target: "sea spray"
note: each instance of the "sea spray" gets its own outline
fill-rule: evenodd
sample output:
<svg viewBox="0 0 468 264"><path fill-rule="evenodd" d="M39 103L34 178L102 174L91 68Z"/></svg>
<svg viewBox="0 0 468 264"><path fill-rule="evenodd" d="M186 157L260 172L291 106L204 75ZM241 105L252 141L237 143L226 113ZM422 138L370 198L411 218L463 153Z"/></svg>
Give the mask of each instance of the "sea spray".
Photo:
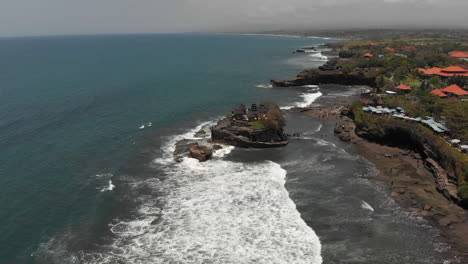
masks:
<svg viewBox="0 0 468 264"><path fill-rule="evenodd" d="M318 92L311 92L313 93L308 92L302 93L300 95L303 99L303 101L294 103L294 104L289 106L281 107L281 109L287 110L296 107L307 107L309 106L316 100L323 95L322 94L320 91L316 91Z"/></svg>
<svg viewBox="0 0 468 264"><path fill-rule="evenodd" d="M315 233L302 219L284 186L287 172L278 164L270 161L248 164L223 160L235 147L225 146L214 154L214 159L204 163L185 156L178 164L168 157L176 147L170 145L184 138L193 138L198 130L208 126L213 122L206 122L185 133L172 137L163 147L165 159L157 160L167 175L167 179L163 181L147 181L144 187L165 195L154 197L148 196L138 210L138 214L134 219L114 222L110 228L116 239L104 254L83 253L82 261L86 263L136 263L140 262L151 263L253 263L322 263L320 240ZM165 206L159 208L159 203Z"/></svg>
<svg viewBox="0 0 468 264"><path fill-rule="evenodd" d="M114 250L94 260L89 263L113 263L121 261L128 263L144 262L153 263L202 263L206 262L221 263L322 263L320 241L314 232L302 219L284 186L286 173L279 164L268 161L250 165L222 160L214 160L202 163L190 158L184 158L182 162L168 168L169 178L159 186L152 186L168 194L163 200L165 204L160 216L153 207L156 201L151 199L139 208L139 215L135 220L118 222L112 229L117 238L112 246ZM152 224L159 217L158 224Z"/></svg>

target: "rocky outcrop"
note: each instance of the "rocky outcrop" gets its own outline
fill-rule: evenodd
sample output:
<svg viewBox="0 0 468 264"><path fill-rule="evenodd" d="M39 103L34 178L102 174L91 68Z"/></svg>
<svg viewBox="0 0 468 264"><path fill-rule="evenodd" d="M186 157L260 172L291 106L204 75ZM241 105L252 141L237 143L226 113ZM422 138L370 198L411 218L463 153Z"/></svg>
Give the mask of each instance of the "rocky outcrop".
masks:
<svg viewBox="0 0 468 264"><path fill-rule="evenodd" d="M300 86L309 85L330 84L353 85L360 85L375 86L375 77L367 77L365 74L358 72L345 73L341 71L337 70L305 70L299 74L296 78L288 80L271 80L270 82L273 86L280 87L285 87Z"/></svg>
<svg viewBox="0 0 468 264"><path fill-rule="evenodd" d="M398 120L381 118L366 114L358 113L358 117L353 120L356 122L356 132L359 136L384 145L388 145L413 150L419 153L425 161L425 165L433 174L435 178L437 186L437 190L446 197L462 206L467 202L460 198L457 189L458 186L466 181L468 171L465 156L457 150L452 147L442 138L438 135L434 134L431 130L419 124Z"/></svg>
<svg viewBox="0 0 468 264"><path fill-rule="evenodd" d="M282 129L276 129L264 127L260 128L254 128L249 125L249 122L234 121L229 118L219 121L217 125L211 128L212 140L215 142L220 142L240 147L251 148L268 148L284 146L288 144L288 140Z"/></svg>
<svg viewBox="0 0 468 264"><path fill-rule="evenodd" d="M342 117L336 124L334 130L335 135L341 140L346 142L350 142L352 139L352 134L354 129L354 125L352 122L352 120L346 117Z"/></svg>
<svg viewBox="0 0 468 264"><path fill-rule="evenodd" d="M457 203L462 202L458 195L457 184L452 181L448 176L446 171L434 160L428 157L425 161L425 167L430 171L431 171L435 179L436 186L438 191L442 193L445 197Z"/></svg>
<svg viewBox="0 0 468 264"><path fill-rule="evenodd" d="M213 148L208 146L200 145L197 143L193 144L189 147L189 152L191 157L197 159L201 162L203 162L208 160L211 158L214 151L214 149Z"/></svg>

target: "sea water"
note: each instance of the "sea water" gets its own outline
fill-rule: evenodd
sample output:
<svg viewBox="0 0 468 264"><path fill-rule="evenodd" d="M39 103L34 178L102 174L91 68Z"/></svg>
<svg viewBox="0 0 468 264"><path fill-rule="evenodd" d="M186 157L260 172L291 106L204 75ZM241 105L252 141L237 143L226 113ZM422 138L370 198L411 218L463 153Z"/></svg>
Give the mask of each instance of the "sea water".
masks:
<svg viewBox="0 0 468 264"><path fill-rule="evenodd" d="M320 44L332 40L265 36L179 34L175 35L114 35L0 39L0 186L0 263L323 263L440 263L446 248L438 239L438 233L424 220L400 208L387 196L385 187L369 180L358 178L363 173L372 174L372 165L355 155L352 148L332 138L332 126L302 115L288 114L288 131L303 132L305 138L293 140L286 148L271 150L253 150L225 147L206 163L173 155L178 141L186 139L199 139L199 130L204 130L203 137L209 137L209 126L229 112L234 104L272 101L285 108L312 104L319 96L334 96L354 92L352 87L331 87L271 88L269 79L289 78L304 68L320 66L325 60L322 54L290 54L300 47Z"/></svg>

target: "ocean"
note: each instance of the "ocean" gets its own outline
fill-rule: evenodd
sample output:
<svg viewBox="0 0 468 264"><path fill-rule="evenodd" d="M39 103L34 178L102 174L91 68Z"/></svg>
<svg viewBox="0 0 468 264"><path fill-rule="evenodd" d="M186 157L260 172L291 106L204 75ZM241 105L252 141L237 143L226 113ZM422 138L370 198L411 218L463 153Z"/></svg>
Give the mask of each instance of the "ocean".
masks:
<svg viewBox="0 0 468 264"><path fill-rule="evenodd" d="M376 172L372 164L357 155L352 145L340 142L332 136L333 124L298 114L287 114L289 132L304 132L304 138L291 140L288 146L280 149L258 150L225 147L205 164L176 154L180 140L209 137L209 128L218 119L229 113L234 104L267 101L275 102L284 108L311 104L320 96L336 97L357 92L355 87L333 86L298 88L270 88L269 79L291 78L302 69L322 65L327 59L319 53L292 53L295 49L333 41L328 39L251 35L164 34L160 35L119 35L4 38L0 42L0 263L403 263L442 263L448 249L430 223L394 203L385 185L371 179Z"/></svg>

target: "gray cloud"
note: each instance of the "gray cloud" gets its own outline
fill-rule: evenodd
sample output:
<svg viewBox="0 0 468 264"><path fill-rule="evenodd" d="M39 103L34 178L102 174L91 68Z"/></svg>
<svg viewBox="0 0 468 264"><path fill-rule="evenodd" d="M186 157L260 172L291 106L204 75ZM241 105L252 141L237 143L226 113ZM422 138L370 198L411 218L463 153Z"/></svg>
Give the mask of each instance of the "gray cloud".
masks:
<svg viewBox="0 0 468 264"><path fill-rule="evenodd" d="M250 31L284 29L321 29L325 28L378 27L454 27L463 28L468 27L468 1L464 0L239 0L235 1L219 0L78 0L0 0L0 36L24 35L61 34L164 32L199 31Z"/></svg>

